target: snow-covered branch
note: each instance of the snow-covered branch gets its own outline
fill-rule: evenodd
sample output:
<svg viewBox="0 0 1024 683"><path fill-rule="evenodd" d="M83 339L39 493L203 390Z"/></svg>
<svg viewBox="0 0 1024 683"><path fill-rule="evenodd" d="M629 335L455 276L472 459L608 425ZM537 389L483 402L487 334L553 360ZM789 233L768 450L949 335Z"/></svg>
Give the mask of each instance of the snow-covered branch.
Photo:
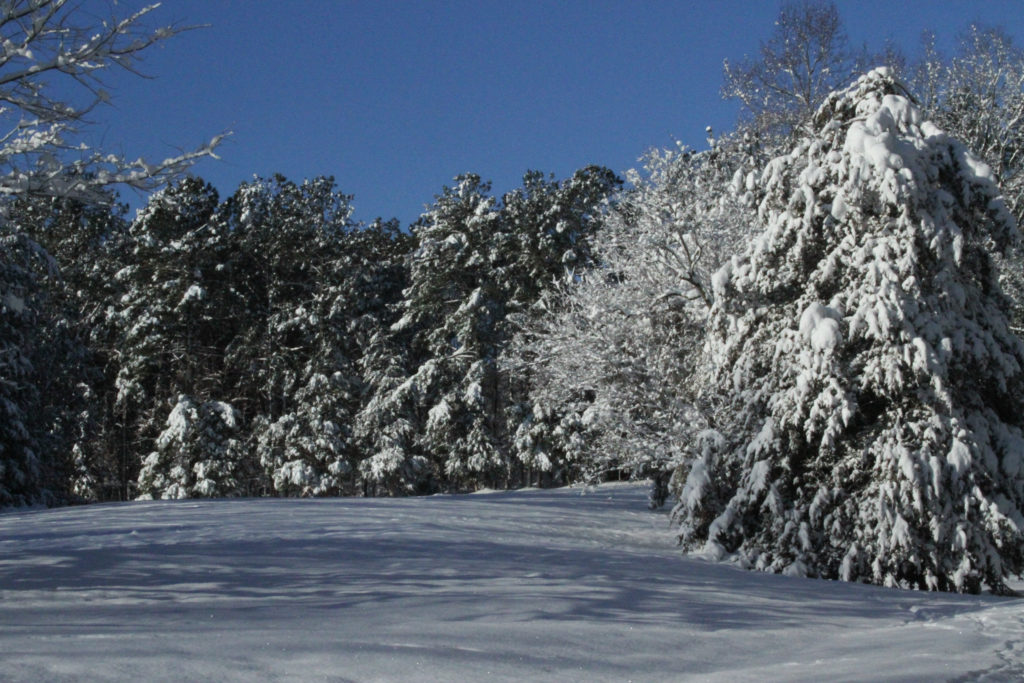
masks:
<svg viewBox="0 0 1024 683"><path fill-rule="evenodd" d="M139 75L137 64L144 50L189 28L173 26L150 28L146 22L159 5L150 5L128 15L97 21L83 6L63 0L9 0L0 4L0 129L8 131L0 138L0 196L46 195L72 197L86 201L105 201L104 187L121 184L149 191L182 172L200 158L212 155L224 136L218 136L190 151L156 162L128 159L83 146L77 139L88 114L111 99L104 85L104 77L114 66Z"/></svg>

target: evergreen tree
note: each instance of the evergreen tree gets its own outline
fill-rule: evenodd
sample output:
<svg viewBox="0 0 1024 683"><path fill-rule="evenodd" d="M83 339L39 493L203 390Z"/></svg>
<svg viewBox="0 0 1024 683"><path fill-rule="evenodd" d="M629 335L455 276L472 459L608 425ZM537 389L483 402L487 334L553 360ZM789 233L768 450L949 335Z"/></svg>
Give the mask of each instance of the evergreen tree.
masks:
<svg viewBox="0 0 1024 683"><path fill-rule="evenodd" d="M410 259L410 284L404 293L403 316L391 328L398 335L408 335L411 376L389 392L390 396L376 402L378 408L400 413L393 417L406 420L416 435L412 444L394 437L392 449L374 453L363 466L365 475L391 477L400 470L415 474L419 480L403 482L412 488L442 486L447 473L458 480L464 467L480 472L496 464L497 446L483 422L486 414L481 405L485 391L479 380L486 373L494 343L494 324L504 311L492 270L501 267L500 224L495 199L489 195L490 187L476 175L459 176L455 188L446 188L413 229L418 244ZM411 448L404 452L395 452L396 445ZM471 366L476 377L469 378Z"/></svg>
<svg viewBox="0 0 1024 683"><path fill-rule="evenodd" d="M246 260L237 270L248 301L244 333L233 347L231 363L248 383L238 394L251 397L252 441L268 486L279 495L319 495L352 493L356 490L358 454L352 424L362 399L362 378L358 363L378 326L378 318L396 293L390 281L397 261L391 252L399 239L394 224L378 222L366 228L351 221L350 197L336 192L332 178L319 178L298 185L279 177L243 184L225 209Z"/></svg>
<svg viewBox="0 0 1024 683"><path fill-rule="evenodd" d="M408 284L408 271L406 264L414 238L405 234L397 233L381 245L386 248L370 250L369 254L379 254L376 276L366 281L366 286L375 296L362 299L373 304L358 320L359 335L365 340L359 362L362 390L360 408L353 420L354 432L360 459L359 470L364 495L373 495L383 492L391 495L414 492L417 485L425 481L428 468L427 460L414 452L416 436L413 409L413 382L408 379L413 356L410 349L410 329L394 331L390 328L401 316L402 294Z"/></svg>
<svg viewBox="0 0 1024 683"><path fill-rule="evenodd" d="M242 444L236 437L240 428L238 412L229 404L217 401L198 401L184 394L179 396L168 416L163 429L155 441L155 449L143 459L138 480L141 499L177 499L197 497L222 497L236 495L246 490L246 475Z"/></svg>
<svg viewBox="0 0 1024 683"><path fill-rule="evenodd" d="M238 334L235 311L241 308L240 295L231 278L233 259L233 236L219 216L217 191L200 180L189 178L154 195L132 223L122 254L125 261L114 277L122 292L107 304L103 325L96 333L110 353L109 363L115 370L113 411L122 433L121 444L130 474L134 474L161 442L167 449L187 442L165 436L171 411L190 413L182 405L234 398L225 385L227 374L224 350ZM165 492L151 487L162 484L185 486L181 481L147 475L139 479L140 494L161 498ZM198 482L186 485L189 495L215 489ZM180 495L182 489L175 488L173 495Z"/></svg>
<svg viewBox="0 0 1024 683"><path fill-rule="evenodd" d="M110 186L121 183L146 190L183 171L195 160L212 154L219 138L191 152L156 163L129 160L91 147L80 135L88 114L109 101L103 77L114 66L131 70L144 50L180 32L175 27L147 28L145 24L154 6L103 21L78 5L60 0L18 0L0 5L0 83L0 124L5 128L0 143L0 303L3 317L0 333L0 505L58 501L68 494L70 433L76 431L72 395L84 400L89 396L86 384L75 381L75 365L84 358L74 319L50 282L58 277L58 266L32 234L38 226L25 203L41 206L58 198L73 198L89 206L110 202Z"/></svg>
<svg viewBox="0 0 1024 683"><path fill-rule="evenodd" d="M924 119L903 87L881 68L828 97L814 118L814 131L749 182L761 196L759 215L765 231L745 256L728 264L714 276L715 297L707 346L715 370L711 382L721 437L701 439L691 461L677 473L678 504L674 512L683 545L731 555L757 569L936 590L1006 590L1005 577L1024 570L1024 392L1024 346L1009 330L993 255L1017 238L1015 227L990 170L960 143Z"/></svg>
<svg viewBox="0 0 1024 683"><path fill-rule="evenodd" d="M612 211L622 180L605 168L590 165L560 183L535 172L524 176L523 187L504 196L502 214L512 236L514 259L507 275L508 318L503 322L499 366L504 369L500 390L505 408L505 440L514 480L529 484L535 471L539 481L551 484L566 484L576 473L575 466L592 447L588 441L584 407L554 402L530 393L537 380L533 363L523 362L522 349L515 342L517 332L547 313L547 306L556 291L583 276L595 263L593 241L604 229L605 220Z"/></svg>
<svg viewBox="0 0 1024 683"><path fill-rule="evenodd" d="M38 384L38 364L40 316L45 315L39 284L36 277L36 260L50 261L41 247L22 232L4 229L5 224L0 224L0 507L48 501L53 494L48 488L47 463L40 458L41 435L34 423L33 415L41 400Z"/></svg>
<svg viewBox="0 0 1024 683"><path fill-rule="evenodd" d="M8 218L49 254L55 267L39 268L36 275L45 295L45 314L39 319L38 332L42 341L36 348L47 356L34 363L42 369L37 378L42 404L33 412L42 424L45 457L59 461L71 454L73 472L61 488L78 500L118 499L123 488L114 449L109 397L114 379L104 370L107 355L101 344L93 344L92 332L100 327L107 301L121 294L113 275L119 268L114 257L126 234L124 207L117 206L112 196L109 201L95 206L73 199L57 197L19 197L8 208Z"/></svg>
<svg viewBox="0 0 1024 683"><path fill-rule="evenodd" d="M490 194L490 186L473 175L460 176L454 188L446 188L413 229L418 244L410 257L409 280L398 321L391 328L401 357L379 370L371 386L372 396L360 418L364 435L370 433L369 425L379 425L370 454L361 467L368 480L386 482L391 491L508 485L518 476L510 457L507 418L510 403L508 381L499 374L498 359L510 336L509 315L527 310L546 288L575 268L585 267L589 260L588 238L603 218L603 204L620 182L607 170L591 166L560 183L533 172L526 175L522 189L507 194L499 204Z"/></svg>

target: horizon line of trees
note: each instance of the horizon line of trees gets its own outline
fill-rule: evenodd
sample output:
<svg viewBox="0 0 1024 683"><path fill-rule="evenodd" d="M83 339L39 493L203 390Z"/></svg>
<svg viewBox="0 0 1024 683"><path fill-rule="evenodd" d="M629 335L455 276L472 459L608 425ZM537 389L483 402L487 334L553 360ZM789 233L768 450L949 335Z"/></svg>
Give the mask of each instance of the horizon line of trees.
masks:
<svg viewBox="0 0 1024 683"><path fill-rule="evenodd" d="M518 395L496 364L511 329L508 317L527 310L566 273L590 266L589 239L621 181L608 169L590 167L561 182L532 171L521 186L498 200L477 176L467 175L445 190L409 234L392 222L353 223L349 197L338 192L328 177L296 184L281 177L249 181L223 202L209 184L189 177L154 194L134 220L66 198L23 198L9 212L42 257L28 273L20 304L33 313L31 328L19 344L38 391L22 397L22 444L40 466L6 467L0 499L4 505L59 501L252 495L376 495L524 485L542 476L565 482L568 472L542 473L504 447L515 425ZM50 270L51 259L68 265Z"/></svg>

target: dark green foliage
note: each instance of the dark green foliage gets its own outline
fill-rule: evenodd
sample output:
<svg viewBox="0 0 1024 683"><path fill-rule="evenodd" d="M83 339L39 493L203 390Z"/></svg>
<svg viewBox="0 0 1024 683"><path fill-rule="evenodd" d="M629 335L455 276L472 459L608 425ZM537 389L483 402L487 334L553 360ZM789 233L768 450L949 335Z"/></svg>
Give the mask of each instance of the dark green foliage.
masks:
<svg viewBox="0 0 1024 683"><path fill-rule="evenodd" d="M361 469L369 484L391 492L507 485L522 482L522 466L511 457L507 419L511 406L522 399L513 395L519 383L499 372L497 360L510 338L510 315L527 310L553 284L590 265L589 237L600 226L606 203L622 182L609 170L590 166L561 183L537 173L526 174L522 187L505 195L501 202L490 194L490 187L473 174L459 177L454 188L446 188L414 228L417 245L409 260L409 281L401 306L402 317L390 328L394 345L401 357L370 384L373 396L358 420L369 451Z"/></svg>
<svg viewBox="0 0 1024 683"><path fill-rule="evenodd" d="M47 498L49 493L45 464L39 457L42 435L41 427L34 418L42 398L39 388L39 367L42 337L43 298L36 273L36 260L46 258L43 250L23 233L7 227L0 235L0 506L30 504Z"/></svg>

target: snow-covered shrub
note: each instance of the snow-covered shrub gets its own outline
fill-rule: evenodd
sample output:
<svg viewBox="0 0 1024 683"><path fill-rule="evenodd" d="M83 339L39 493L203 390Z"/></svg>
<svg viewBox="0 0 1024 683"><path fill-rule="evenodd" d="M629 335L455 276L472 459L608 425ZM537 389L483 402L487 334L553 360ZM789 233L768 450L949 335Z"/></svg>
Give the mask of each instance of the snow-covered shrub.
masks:
<svg viewBox="0 0 1024 683"><path fill-rule="evenodd" d="M218 401L199 401L187 395L181 395L168 416L165 430L156 438L156 450L144 457L138 481L140 499L173 499L238 495L243 492L244 481L240 475L241 444L235 437L240 427L238 411L228 404Z"/></svg>
<svg viewBox="0 0 1024 683"><path fill-rule="evenodd" d="M879 68L826 99L814 118L814 131L748 183L760 197L759 217L765 231L744 257L727 264L714 278L715 296L706 348L715 368L712 384L722 442L710 443L674 482L680 499L675 511L682 543L770 571L936 590L1006 590L1005 577L1024 569L1024 346L1009 329L993 256L1017 238L1015 226L989 170L963 146L923 118L903 87Z"/></svg>
<svg viewBox="0 0 1024 683"><path fill-rule="evenodd" d="M274 490L279 495L319 496L350 492L346 488L352 468L349 458L349 431L345 403L349 398L345 379L339 371L330 377L322 374L313 374L307 383L295 393L293 409L272 421L265 416L260 416L253 431L257 454L266 475L272 481Z"/></svg>

